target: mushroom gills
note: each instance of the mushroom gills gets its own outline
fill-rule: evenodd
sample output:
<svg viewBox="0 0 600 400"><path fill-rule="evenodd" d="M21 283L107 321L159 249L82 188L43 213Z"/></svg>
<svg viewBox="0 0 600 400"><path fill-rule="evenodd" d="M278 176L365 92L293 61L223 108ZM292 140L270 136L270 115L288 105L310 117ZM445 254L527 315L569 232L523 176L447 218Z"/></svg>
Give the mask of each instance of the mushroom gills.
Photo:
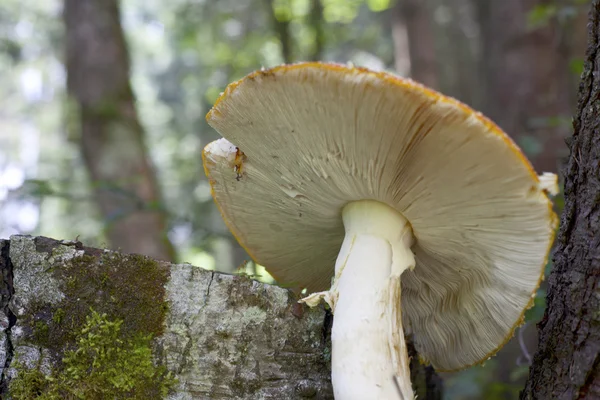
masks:
<svg viewBox="0 0 600 400"><path fill-rule="evenodd" d="M346 204L342 213L345 230L345 237L335 265L335 277L330 291L314 293L300 301L314 307L323 299L329 304L334 314L332 333L332 381L336 400L410 400L414 398L410 378L409 363L402 325L401 308L401 275L404 271L415 267L415 258L410 248L414 241L410 224L399 212L383 203L371 200L361 200Z"/></svg>

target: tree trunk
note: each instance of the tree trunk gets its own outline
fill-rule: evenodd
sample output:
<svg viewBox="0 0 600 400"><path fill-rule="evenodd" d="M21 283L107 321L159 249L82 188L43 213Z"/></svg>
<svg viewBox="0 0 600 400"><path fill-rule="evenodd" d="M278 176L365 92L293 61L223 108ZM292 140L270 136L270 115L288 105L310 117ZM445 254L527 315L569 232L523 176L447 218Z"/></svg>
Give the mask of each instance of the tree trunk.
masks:
<svg viewBox="0 0 600 400"><path fill-rule="evenodd" d="M119 248L126 253L138 253L164 260L172 260L175 254L166 234L166 221L155 176L144 141L144 133L137 116L134 96L129 81L130 68L126 44L120 21L117 0L64 0L64 20L66 27L66 60L68 92L78 109L81 151L92 182L101 214L106 223L106 234L112 248Z"/></svg>
<svg viewBox="0 0 600 400"><path fill-rule="evenodd" d="M479 73L478 62L480 58L480 42L481 38L473 4L470 0L444 0L440 2L448 14L449 21L438 30L437 41L443 43L438 43L438 53L443 61L444 69L449 71L444 74L445 80L440 82L440 88L459 100L477 109L481 107L481 98L486 95L481 91L481 77Z"/></svg>
<svg viewBox="0 0 600 400"><path fill-rule="evenodd" d="M174 265L137 255L128 255L85 247L79 242L61 242L41 237L14 236L9 240L0 240L0 320L4 328L0 336L1 396L21 388L33 398L53 385L43 377L52 376L55 382L63 382L61 390L89 390L80 397L92 400L106 398L139 398L159 399L167 397L159 392L161 382L132 382L134 386L125 396L106 396L115 391L115 382L108 382L94 392L96 378L75 379L68 373L69 361L63 355L70 350L86 350L78 339L92 310L105 314L109 320L123 320L118 344L149 335L153 338L152 360L157 369L166 368L178 380L169 399L232 399L243 400L266 399L333 399L329 369L331 317L322 307L310 308L297 302L297 297L288 290L254 281L245 277L218 273L189 265ZM411 347L411 372L414 388L420 400L441 400L441 384L432 369L418 364L418 356ZM93 372L97 370L127 374L119 363L103 365L96 356ZM140 398L139 390L151 393Z"/></svg>
<svg viewBox="0 0 600 400"><path fill-rule="evenodd" d="M321 61L325 45L324 19L323 12L324 12L322 0L311 0L311 10L309 16L309 24L314 34L314 45L312 50L308 57L308 61Z"/></svg>
<svg viewBox="0 0 600 400"><path fill-rule="evenodd" d="M403 60L406 56L406 42L408 46L408 54L410 62L410 74L411 78L427 86L438 89L437 63L435 51L434 37L431 24L431 14L428 9L427 3L420 0L399 0L391 10L393 14L392 23L392 36L394 40L396 67L398 73L402 73Z"/></svg>
<svg viewBox="0 0 600 400"><path fill-rule="evenodd" d="M557 41L559 54L562 60L568 64L569 76L569 103L571 107L571 114L575 114L575 109L577 105L578 89L581 72L579 69L583 67L583 60L586 52L587 40L587 27L589 6L589 2L570 0L558 0L556 3L560 9L569 11L568 16L562 18L559 24L558 39Z"/></svg>
<svg viewBox="0 0 600 400"><path fill-rule="evenodd" d="M290 21L280 19L276 14L274 4L276 0L265 0L268 7L268 11L271 18L271 22L273 31L276 35L280 42L283 61L285 64L290 63L294 60L293 53L293 39L290 30Z"/></svg>
<svg viewBox="0 0 600 400"><path fill-rule="evenodd" d="M574 129L573 136L569 141L570 155L565 171L565 202L554 260L554 266L548 281L547 309L539 327L540 335L538 349L534 357L526 387L521 394L521 399L546 399L567 400L600 398L600 181L599 177L600 161L600 117L598 105L600 97L600 76L597 69L600 64L600 0L594 0L589 18L587 58L579 90L578 105L573 125Z"/></svg>
<svg viewBox="0 0 600 400"><path fill-rule="evenodd" d="M549 5L547 0L474 0L482 36L482 73L486 97L482 108L484 112L518 142L529 155L537 170L554 172L558 171L558 160L566 155L564 140L568 132L568 122L570 114L568 64L558 52L556 21L552 19L537 26L531 26L529 16L534 7Z"/></svg>

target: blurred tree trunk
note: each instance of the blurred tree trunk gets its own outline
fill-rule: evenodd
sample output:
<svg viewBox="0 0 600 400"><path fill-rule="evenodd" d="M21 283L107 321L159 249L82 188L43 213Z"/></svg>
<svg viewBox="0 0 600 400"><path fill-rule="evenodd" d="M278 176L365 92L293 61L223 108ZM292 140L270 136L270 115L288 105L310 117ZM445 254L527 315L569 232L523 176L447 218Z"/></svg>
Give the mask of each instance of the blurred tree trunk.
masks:
<svg viewBox="0 0 600 400"><path fill-rule="evenodd" d="M547 310L539 325L540 341L537 352L534 357L526 387L521 394L521 399L546 399L567 400L600 398L600 188L599 170L600 162L600 115L598 111L598 100L600 96L600 77L597 72L600 61L600 0L594 0L590 16L587 57L579 90L578 106L573 124L574 128L573 136L569 141L570 155L565 171L565 203L553 266L548 282Z"/></svg>
<svg viewBox="0 0 600 400"><path fill-rule="evenodd" d="M553 5L547 0L473 0L477 11L482 37L482 72L485 96L483 111L519 143L530 156L536 168L540 171L558 171L558 160L565 155L566 149L564 145L570 113L569 96L568 62L557 50L557 24L554 18L537 24L529 18L535 7L549 7Z"/></svg>
<svg viewBox="0 0 600 400"><path fill-rule="evenodd" d="M390 26L392 41L393 39L394 53L394 68L396 73L401 76L411 77L411 63L409 49L407 27L397 11L397 6L388 11L387 19Z"/></svg>
<svg viewBox="0 0 600 400"><path fill-rule="evenodd" d="M81 132L80 141L82 154L93 184L100 211L107 224L107 236L112 247L130 253L139 253L163 260L172 260L175 255L166 235L166 218L160 207L161 203L154 170L150 162L144 142L144 133L135 108L135 100L129 80L130 67L127 48L121 25L117 0L65 0L63 15L66 28L66 59L68 92L77 106Z"/></svg>
<svg viewBox="0 0 600 400"><path fill-rule="evenodd" d="M584 56L586 52L587 38L587 27L589 6L588 2L577 0L557 0L557 4L563 12L564 17L559 20L558 50L562 60L568 61L569 77L569 103L574 114L577 104L578 88Z"/></svg>
<svg viewBox="0 0 600 400"><path fill-rule="evenodd" d="M445 89L448 94L473 107L479 109L481 105L481 99L483 95L480 84L481 78L477 67L479 58L480 35L473 5L470 0L442 0L448 20L445 29L440 32L443 36L443 40L447 43L438 48L447 69L451 70L450 78L440 83L440 87Z"/></svg>
<svg viewBox="0 0 600 400"><path fill-rule="evenodd" d="M502 128L521 146L532 161L537 171L557 172L562 159L566 154L565 137L569 134L566 121L570 119L568 62L558 52L558 27L555 18L535 22L531 17L531 12L537 7L542 9L550 4L545 0L472 0L480 31L480 66L481 110ZM511 340L495 357L498 367L493 380L504 384L503 398L512 398L511 387L522 387L525 377L514 377L513 370L523 351L517 340ZM527 349L534 349L536 344L535 329L529 329L518 332Z"/></svg>
<svg viewBox="0 0 600 400"><path fill-rule="evenodd" d="M314 46L312 51L308 58L309 61L320 61L322 57L325 45L324 21L323 12L323 6L321 0L312 0L311 9L309 16L309 24L314 34Z"/></svg>
<svg viewBox="0 0 600 400"><path fill-rule="evenodd" d="M281 43L281 50L284 63L291 63L293 60L293 42L290 30L290 20L283 20L276 15L275 7L274 6L275 0L266 0L266 4L268 5L268 11L271 17L272 28Z"/></svg>
<svg viewBox="0 0 600 400"><path fill-rule="evenodd" d="M391 10L393 14L392 21L392 37L394 41L396 69L401 75L407 50L410 61L410 74L411 78L429 87L438 88L438 69L435 50L434 34L432 28L431 14L428 8L428 2L420 0L398 0Z"/></svg>

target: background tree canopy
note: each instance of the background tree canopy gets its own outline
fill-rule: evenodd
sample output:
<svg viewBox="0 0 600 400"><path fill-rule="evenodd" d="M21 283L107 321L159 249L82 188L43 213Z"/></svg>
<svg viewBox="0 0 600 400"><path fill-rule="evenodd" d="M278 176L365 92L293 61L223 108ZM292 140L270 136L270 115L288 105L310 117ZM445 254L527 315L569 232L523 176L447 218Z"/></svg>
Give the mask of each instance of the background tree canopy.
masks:
<svg viewBox="0 0 600 400"><path fill-rule="evenodd" d="M81 241L92 246L116 248L208 268L259 275L260 280L272 280L262 267L244 263L250 259L230 235L212 201L201 158L202 147L219 136L205 122L204 115L227 84L256 69L293 61L320 60L347 63L409 76L479 109L499 124L529 155L538 171L558 172L567 151L564 140L570 133L585 48L588 0L241 0L124 0L119 3L88 0L5 0L0 3L0 167L0 238L21 232ZM515 399L522 388L536 343L535 323L544 312L544 287L525 325L499 355L482 366L453 374L444 374L447 399ZM102 42L89 33L99 29ZM558 211L563 207L560 195L555 203Z"/></svg>

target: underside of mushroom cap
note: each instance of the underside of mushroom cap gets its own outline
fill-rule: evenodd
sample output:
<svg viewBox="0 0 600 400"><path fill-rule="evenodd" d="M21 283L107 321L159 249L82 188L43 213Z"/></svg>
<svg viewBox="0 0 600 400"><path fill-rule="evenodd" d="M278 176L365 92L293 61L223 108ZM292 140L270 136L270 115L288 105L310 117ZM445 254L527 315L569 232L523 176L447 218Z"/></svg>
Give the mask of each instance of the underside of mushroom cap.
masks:
<svg viewBox="0 0 600 400"><path fill-rule="evenodd" d="M202 156L216 202L233 234L255 260L266 267L279 282L306 288L311 292L329 288L335 261L345 234L340 211L351 201L370 199L385 203L401 213L410 222L415 238L416 268L402 275L402 313L419 353L441 371L458 369L487 359L511 334L532 302L553 240L556 219L545 190L550 186L540 181L524 155L502 131L483 116L455 100L443 96L409 80L335 64L303 63L256 72L229 86L206 118L224 138L207 145Z"/></svg>

